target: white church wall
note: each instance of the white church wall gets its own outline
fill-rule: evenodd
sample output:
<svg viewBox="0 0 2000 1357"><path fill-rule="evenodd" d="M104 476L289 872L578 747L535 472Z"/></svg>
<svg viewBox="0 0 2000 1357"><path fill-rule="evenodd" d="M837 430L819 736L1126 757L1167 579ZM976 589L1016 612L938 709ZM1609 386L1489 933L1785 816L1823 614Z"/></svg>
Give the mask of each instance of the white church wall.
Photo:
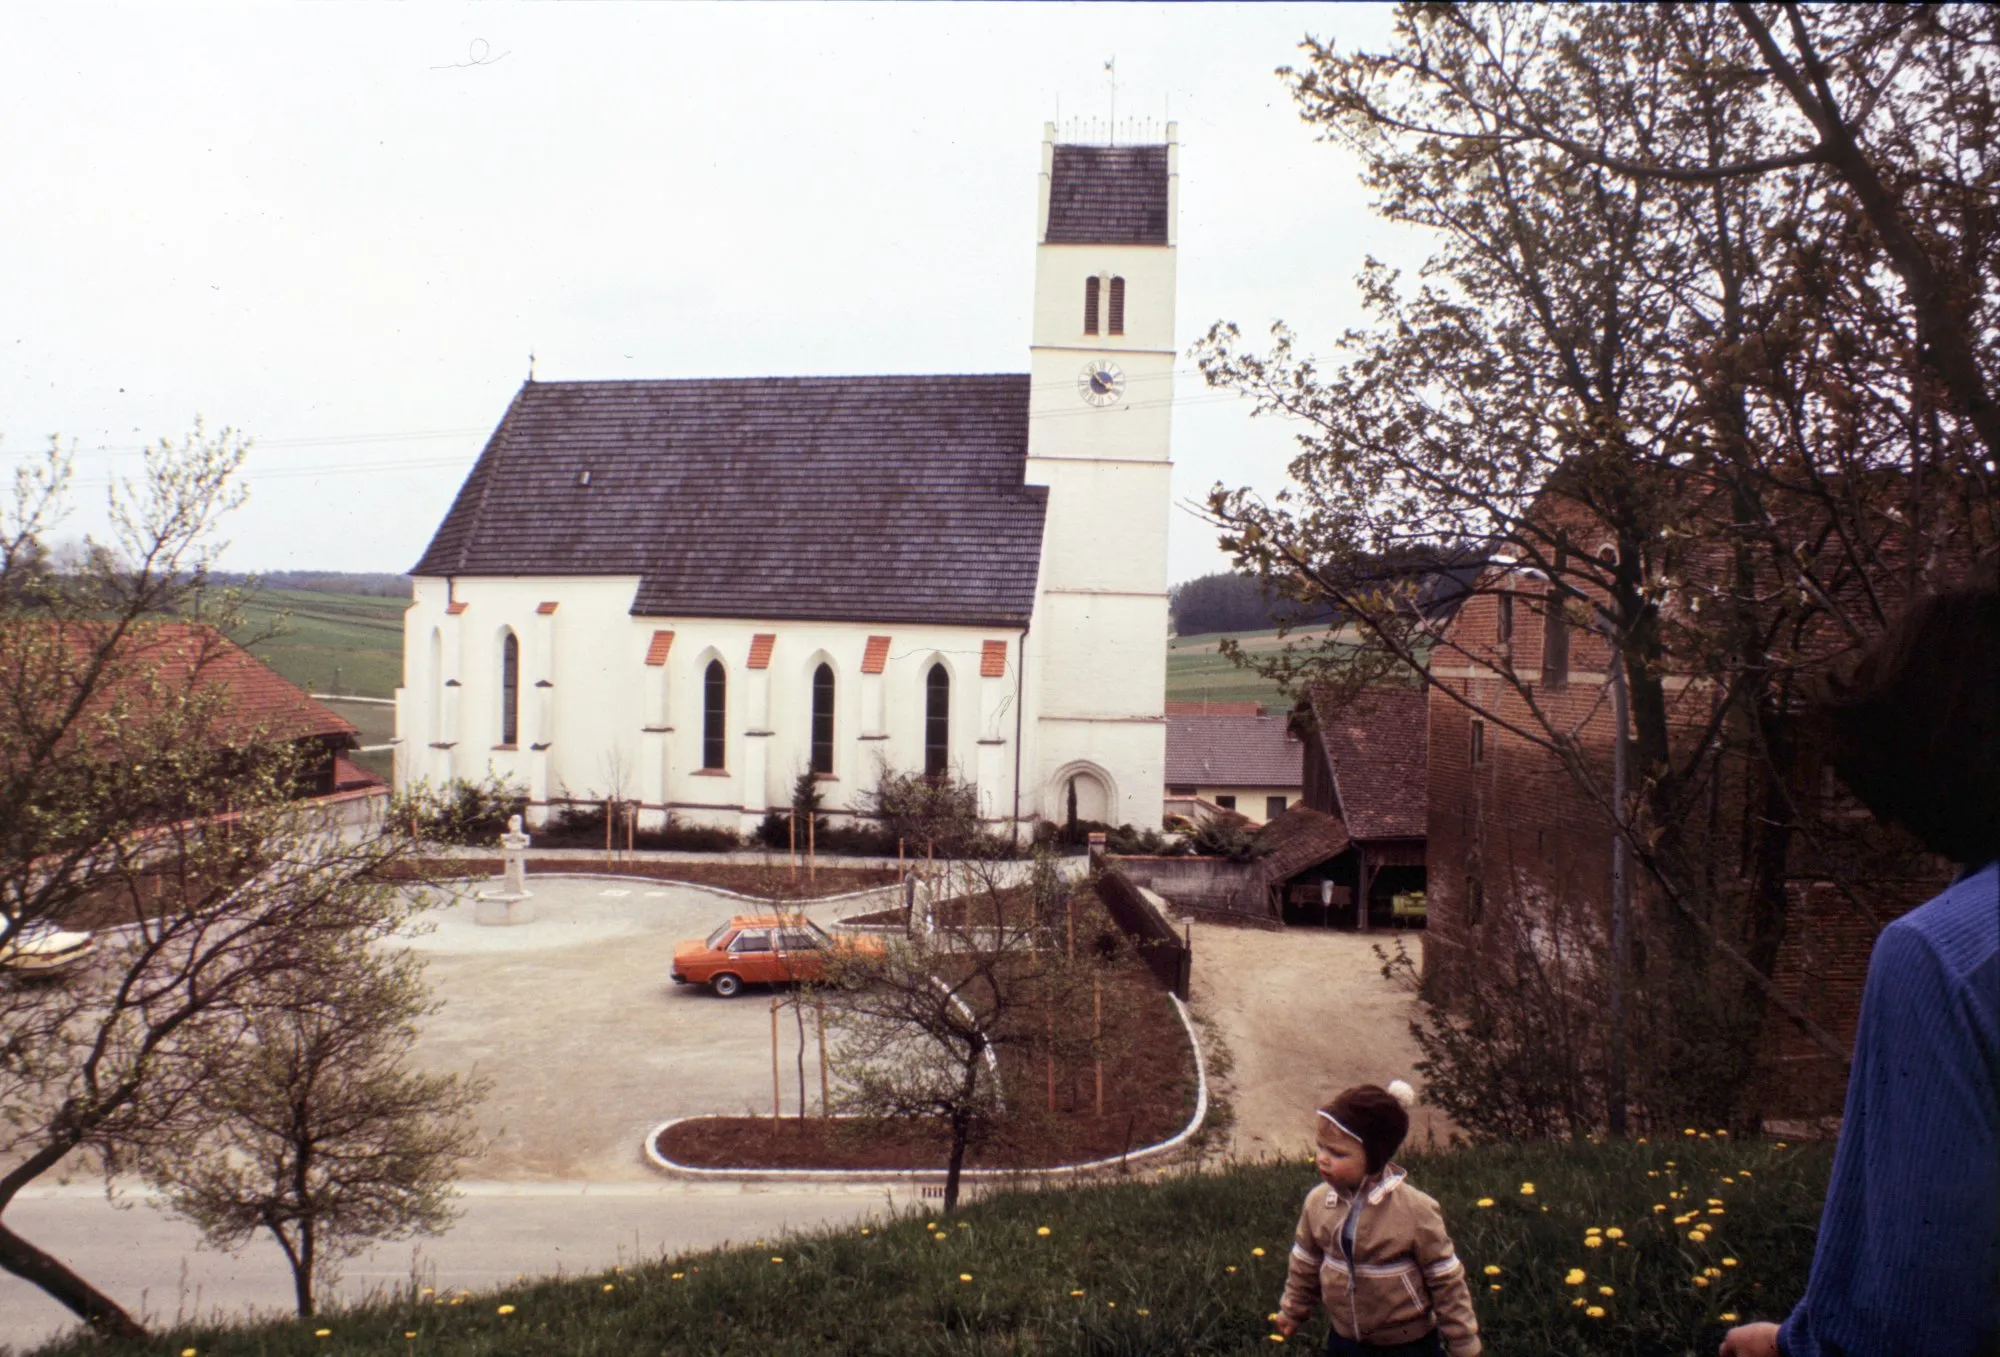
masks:
<svg viewBox="0 0 2000 1357"><path fill-rule="evenodd" d="M981 804L998 818L1012 814L1015 735L1011 718L1020 634L998 629L734 619L632 617L636 578L458 578L451 596L464 608L451 615L443 579L419 579L406 621L404 686L398 690L398 787L492 776L529 788L534 798L598 799L616 790L655 808L644 819L657 824L668 806L676 819L749 831L769 808L789 805L794 780L810 761L813 671L824 662L834 673L834 765L821 787L829 812L862 811L883 770L922 771L925 751L925 677L933 664L943 663L951 679L948 762L955 775L979 783ZM430 698L428 637L456 628L462 637L444 665L459 679L462 735L449 750L433 750L444 714ZM512 750L500 747L500 638L510 626L521 639L522 738ZM727 683L724 768L702 768L706 666L720 660ZM1007 645L1005 679L981 678L982 647L990 640ZM862 674L869 636L891 637L883 673ZM664 665L645 663L656 632L674 633ZM749 668L755 637L772 635L767 668ZM547 601L558 604L553 616L536 610Z"/></svg>

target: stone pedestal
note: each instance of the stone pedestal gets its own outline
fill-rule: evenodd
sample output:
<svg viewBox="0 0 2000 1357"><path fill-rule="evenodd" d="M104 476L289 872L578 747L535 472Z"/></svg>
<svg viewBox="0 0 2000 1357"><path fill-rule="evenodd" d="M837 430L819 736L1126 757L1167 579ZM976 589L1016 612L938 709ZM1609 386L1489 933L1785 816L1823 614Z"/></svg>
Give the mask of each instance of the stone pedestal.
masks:
<svg viewBox="0 0 2000 1357"><path fill-rule="evenodd" d="M525 886L525 855L531 839L523 830L521 816L510 816L509 830L500 837L503 862L503 875L498 889L479 891L475 903L475 923L482 925L512 925L532 922L535 917L532 894Z"/></svg>

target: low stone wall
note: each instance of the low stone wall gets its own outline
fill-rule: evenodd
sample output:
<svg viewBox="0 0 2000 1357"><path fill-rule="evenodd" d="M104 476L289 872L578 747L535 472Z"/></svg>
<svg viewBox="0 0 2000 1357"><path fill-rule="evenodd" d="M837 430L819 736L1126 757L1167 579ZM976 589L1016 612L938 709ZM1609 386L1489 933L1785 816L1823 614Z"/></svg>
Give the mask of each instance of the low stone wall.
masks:
<svg viewBox="0 0 2000 1357"><path fill-rule="evenodd" d="M1103 861L1135 885L1146 888L1165 899L1177 912L1211 920L1267 927L1278 926L1269 906L1262 869L1256 862L1236 862L1216 858L1107 855Z"/></svg>

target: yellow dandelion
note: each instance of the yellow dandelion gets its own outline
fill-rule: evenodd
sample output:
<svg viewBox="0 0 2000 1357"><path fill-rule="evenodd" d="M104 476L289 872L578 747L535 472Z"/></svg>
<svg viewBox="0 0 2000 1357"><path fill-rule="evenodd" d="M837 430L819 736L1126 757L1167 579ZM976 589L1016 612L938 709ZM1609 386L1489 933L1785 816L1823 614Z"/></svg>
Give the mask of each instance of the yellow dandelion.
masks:
<svg viewBox="0 0 2000 1357"><path fill-rule="evenodd" d="M1600 1236L1592 1235L1585 1238L1583 1242L1585 1247L1594 1249L1602 1247L1603 1241Z"/></svg>
<svg viewBox="0 0 2000 1357"><path fill-rule="evenodd" d="M1487 1264L1483 1270L1485 1275L1490 1276L1496 1276L1501 1275L1502 1271L1501 1267L1496 1264Z"/></svg>
<svg viewBox="0 0 2000 1357"><path fill-rule="evenodd" d="M1702 1269L1702 1274L1711 1278L1720 1277L1723 1271L1719 1268L1711 1266Z"/></svg>
<svg viewBox="0 0 2000 1357"><path fill-rule="evenodd" d="M1283 1335L1279 1333L1273 1333L1268 1336L1270 1341L1282 1344L1285 1340Z"/></svg>
<svg viewBox="0 0 2000 1357"><path fill-rule="evenodd" d="M1657 1178L1660 1176L1658 1170L1649 1170L1646 1175L1650 1178Z"/></svg>
<svg viewBox="0 0 2000 1357"><path fill-rule="evenodd" d="M1737 1176L1744 1178L1748 1178L1752 1176L1752 1172L1746 1169L1744 1170L1739 1170Z"/></svg>
<svg viewBox="0 0 2000 1357"><path fill-rule="evenodd" d="M1037 1228L1036 1233L1038 1237L1048 1237L1051 1232L1050 1227L1044 1225Z"/></svg>
<svg viewBox="0 0 2000 1357"><path fill-rule="evenodd" d="M1705 1231L1697 1229L1689 1232L1688 1239L1693 1242L1701 1243L1706 1241L1707 1235Z"/></svg>
<svg viewBox="0 0 2000 1357"><path fill-rule="evenodd" d="M1615 1294L1613 1286L1608 1285L1599 1285L1598 1290L1600 1295L1609 1297Z"/></svg>
<svg viewBox="0 0 2000 1357"><path fill-rule="evenodd" d="M190 1347L182 1350L181 1357L198 1357L198 1353L196 1348Z"/></svg>
<svg viewBox="0 0 2000 1357"><path fill-rule="evenodd" d="M1709 1133L1704 1132L1699 1135L1699 1140L1707 1141L1711 1139L1711 1137Z"/></svg>
<svg viewBox="0 0 2000 1357"><path fill-rule="evenodd" d="M516 1307L510 1304L503 1304L498 1307L496 1313L503 1316L514 1313Z"/></svg>
<svg viewBox="0 0 2000 1357"><path fill-rule="evenodd" d="M871 1235L871 1230L864 1226L860 1231L860 1235L865 1237Z"/></svg>
<svg viewBox="0 0 2000 1357"><path fill-rule="evenodd" d="M1229 1274L1233 1274L1237 1272L1237 1267L1234 1265L1227 1265L1225 1271Z"/></svg>
<svg viewBox="0 0 2000 1357"><path fill-rule="evenodd" d="M1636 1142L1639 1145L1644 1145L1648 1144L1648 1140L1644 1137L1639 1137Z"/></svg>
<svg viewBox="0 0 2000 1357"><path fill-rule="evenodd" d="M1738 1260L1733 1257L1726 1257L1721 1260L1723 1267L1734 1267L1738 1265Z"/></svg>
<svg viewBox="0 0 2000 1357"><path fill-rule="evenodd" d="M431 1295L435 1294L435 1289L429 1286L422 1288L420 1294L425 1295Z"/></svg>
<svg viewBox="0 0 2000 1357"><path fill-rule="evenodd" d="M1724 1207L1712 1207L1707 1209L1707 1214L1713 1216L1720 1216L1726 1214Z"/></svg>
<svg viewBox="0 0 2000 1357"><path fill-rule="evenodd" d="M770 1260L772 1264L782 1264L785 1259L781 1256L772 1256Z"/></svg>
<svg viewBox="0 0 2000 1357"><path fill-rule="evenodd" d="M1482 1197L1476 1202L1476 1206L1480 1208L1491 1208L1494 1204L1494 1199L1487 1197Z"/></svg>
<svg viewBox="0 0 2000 1357"><path fill-rule="evenodd" d="M1523 1182L1520 1186L1519 1191L1520 1195L1534 1195L1535 1191L1535 1185L1531 1182Z"/></svg>
<svg viewBox="0 0 2000 1357"><path fill-rule="evenodd" d="M1692 1278L1693 1283L1696 1287L1707 1288L1710 1284L1710 1279L1704 1276L1697 1275Z"/></svg>
<svg viewBox="0 0 2000 1357"><path fill-rule="evenodd" d="M1586 1274L1582 1268L1571 1268L1565 1276L1565 1283L1569 1285L1581 1285L1585 1280Z"/></svg>
<svg viewBox="0 0 2000 1357"><path fill-rule="evenodd" d="M1668 1208L1662 1203L1656 1203L1652 1208L1654 1213L1664 1213Z"/></svg>
<svg viewBox="0 0 2000 1357"><path fill-rule="evenodd" d="M681 1272L676 1272L671 1275L671 1279L676 1281L684 1279L685 1274Z"/></svg>
<svg viewBox="0 0 2000 1357"><path fill-rule="evenodd" d="M1705 1203L1710 1206L1721 1206L1725 1204L1723 1199L1712 1198L1708 1198Z"/></svg>
<svg viewBox="0 0 2000 1357"><path fill-rule="evenodd" d="M1725 1128L1718 1128L1714 1133L1717 1137L1724 1138L1728 1138L1730 1132Z"/></svg>
<svg viewBox="0 0 2000 1357"><path fill-rule="evenodd" d="M1605 1237L1615 1240L1622 1239L1624 1235L1622 1228L1618 1227L1610 1227L1605 1232Z"/></svg>
<svg viewBox="0 0 2000 1357"><path fill-rule="evenodd" d="M969 1228L969 1223L960 1221L957 1224L956 1228L963 1230Z"/></svg>
<svg viewBox="0 0 2000 1357"><path fill-rule="evenodd" d="M615 1290L614 1284L606 1283L601 1288L603 1292L611 1292Z"/></svg>
<svg viewBox="0 0 2000 1357"><path fill-rule="evenodd" d="M1684 1135L1688 1137L1693 1137L1698 1135L1698 1132L1696 1128L1689 1127L1684 1129Z"/></svg>
<svg viewBox="0 0 2000 1357"><path fill-rule="evenodd" d="M1265 1256L1265 1250L1261 1247L1253 1247L1250 1254L1254 1257L1261 1257Z"/></svg>
<svg viewBox="0 0 2000 1357"><path fill-rule="evenodd" d="M1586 1317L1595 1318L1603 1318L1605 1311L1602 1306L1592 1305L1585 1309Z"/></svg>
<svg viewBox="0 0 2000 1357"><path fill-rule="evenodd" d="M1267 1322L1275 1324L1279 1321L1281 1315L1277 1312L1271 1312L1266 1315Z"/></svg>
<svg viewBox="0 0 2000 1357"><path fill-rule="evenodd" d="M1492 1292L1498 1292L1502 1290L1501 1284L1497 1283L1493 1283L1489 1285L1489 1290Z"/></svg>
<svg viewBox="0 0 2000 1357"><path fill-rule="evenodd" d="M1676 1167L1676 1161L1665 1161L1665 1168L1671 1169Z"/></svg>
<svg viewBox="0 0 2000 1357"><path fill-rule="evenodd" d="M1718 1317L1719 1321L1727 1323L1733 1323L1737 1321L1739 1317L1737 1313L1733 1312L1723 1312Z"/></svg>
<svg viewBox="0 0 2000 1357"><path fill-rule="evenodd" d="M1721 1181L1725 1185L1735 1185L1735 1178L1731 1176L1724 1176Z"/></svg>
<svg viewBox="0 0 2000 1357"><path fill-rule="evenodd" d="M403 1336L408 1340L412 1340L417 1336L416 1331L405 1331Z"/></svg>
<svg viewBox="0 0 2000 1357"><path fill-rule="evenodd" d="M464 1298L463 1296L451 1298L450 1305L455 1307L461 1305L463 1302Z"/></svg>
<svg viewBox="0 0 2000 1357"><path fill-rule="evenodd" d="M972 1274L968 1273L960 1273L959 1280L963 1283L970 1283L973 1279Z"/></svg>
<svg viewBox="0 0 2000 1357"><path fill-rule="evenodd" d="M1107 1308L1116 1308L1117 1303L1114 1301L1107 1301Z"/></svg>
<svg viewBox="0 0 2000 1357"><path fill-rule="evenodd" d="M1145 1308L1139 1308L1135 1312L1141 1316L1150 1316L1150 1310Z"/></svg>
<svg viewBox="0 0 2000 1357"><path fill-rule="evenodd" d="M1586 1228L1585 1235L1597 1235L1603 1233L1601 1227L1592 1226Z"/></svg>
<svg viewBox="0 0 2000 1357"><path fill-rule="evenodd" d="M1588 1302L1583 1297L1579 1296L1572 1301L1572 1308L1584 1308Z"/></svg>
<svg viewBox="0 0 2000 1357"><path fill-rule="evenodd" d="M1787 1148L1787 1142L1780 1141L1775 1142L1774 1149L1783 1150Z"/></svg>
<svg viewBox="0 0 2000 1357"><path fill-rule="evenodd" d="M315 1330L315 1337L323 1338L330 1337L332 1332L328 1327Z"/></svg>
<svg viewBox="0 0 2000 1357"><path fill-rule="evenodd" d="M1069 1294L1073 1297L1083 1297L1086 1293L1080 1289L1074 1289Z"/></svg>

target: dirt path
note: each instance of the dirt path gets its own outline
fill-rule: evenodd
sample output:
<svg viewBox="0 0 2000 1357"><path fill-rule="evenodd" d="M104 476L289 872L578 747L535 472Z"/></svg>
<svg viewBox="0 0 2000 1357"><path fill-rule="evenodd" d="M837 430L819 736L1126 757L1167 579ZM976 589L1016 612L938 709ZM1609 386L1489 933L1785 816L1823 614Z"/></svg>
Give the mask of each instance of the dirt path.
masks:
<svg viewBox="0 0 2000 1357"><path fill-rule="evenodd" d="M1235 1065L1221 1089L1236 1113L1231 1149L1236 1156L1303 1155L1311 1148L1313 1108L1350 1084L1404 1078L1421 1092L1422 1082L1414 1068L1419 1052L1407 1029L1414 996L1382 979L1371 943L1393 943L1394 934L1363 935L1307 929L1272 932L1196 923L1193 930L1192 1008L1212 1023L1227 1043ZM1440 1112L1420 1103L1412 1110L1410 1146L1447 1138L1451 1124ZM1421 965L1422 933L1401 934L1414 959Z"/></svg>

